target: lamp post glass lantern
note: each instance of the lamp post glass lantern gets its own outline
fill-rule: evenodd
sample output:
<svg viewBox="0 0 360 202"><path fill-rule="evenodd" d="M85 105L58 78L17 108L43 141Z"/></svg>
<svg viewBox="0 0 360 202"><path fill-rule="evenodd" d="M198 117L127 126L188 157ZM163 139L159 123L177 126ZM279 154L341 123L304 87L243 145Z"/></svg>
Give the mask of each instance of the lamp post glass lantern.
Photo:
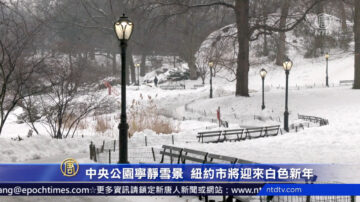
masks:
<svg viewBox="0 0 360 202"><path fill-rule="evenodd" d="M128 129L129 127L127 123L126 108L126 54L127 42L130 38L134 27L133 23L123 14L123 16L119 18L119 20L114 24L114 28L116 35L120 42L121 56L121 120L119 126L118 125L119 131L119 163L128 163Z"/></svg>
<svg viewBox="0 0 360 202"><path fill-rule="evenodd" d="M208 65L209 65L210 69L210 98L213 98L213 93L212 82L212 78L213 72L212 72L214 64L214 63L210 61Z"/></svg>
<svg viewBox="0 0 360 202"><path fill-rule="evenodd" d="M284 61L283 63L283 67L285 71L286 77L285 100L285 104L284 121L284 130L288 132L289 132L289 129L288 124L289 120L288 103L288 83L289 73L293 65L292 61L288 59L289 60Z"/></svg>
<svg viewBox="0 0 360 202"><path fill-rule="evenodd" d="M329 83L328 72L328 64L329 54L327 53L325 54L326 62L326 87L329 87Z"/></svg>
<svg viewBox="0 0 360 202"><path fill-rule="evenodd" d="M262 79L262 110L266 109L265 108L264 93L264 82L267 72L265 69L261 69L260 71L260 75Z"/></svg>

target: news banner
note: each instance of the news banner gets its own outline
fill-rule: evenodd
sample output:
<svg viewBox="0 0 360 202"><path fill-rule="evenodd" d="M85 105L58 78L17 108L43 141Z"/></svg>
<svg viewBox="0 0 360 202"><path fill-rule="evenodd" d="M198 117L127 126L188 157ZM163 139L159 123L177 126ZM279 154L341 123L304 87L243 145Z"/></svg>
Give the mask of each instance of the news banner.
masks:
<svg viewBox="0 0 360 202"><path fill-rule="evenodd" d="M243 164L80 164L74 159L69 158L58 164L0 164L0 195L4 196L67 195L92 195L123 196L137 195L141 196L162 195L229 195L233 196L242 195L257 195L261 196L270 195L351 195L360 195L360 184L351 184L329 183L334 177L334 173L341 173L339 166L311 164Z"/></svg>

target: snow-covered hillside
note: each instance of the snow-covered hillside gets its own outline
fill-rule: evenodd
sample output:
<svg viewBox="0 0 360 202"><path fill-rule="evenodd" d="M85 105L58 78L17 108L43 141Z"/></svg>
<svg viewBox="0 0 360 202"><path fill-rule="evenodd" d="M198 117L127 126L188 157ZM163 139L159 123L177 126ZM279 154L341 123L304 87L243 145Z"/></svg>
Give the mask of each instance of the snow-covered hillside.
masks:
<svg viewBox="0 0 360 202"><path fill-rule="evenodd" d="M308 15L305 22L299 28L286 33L286 56L292 60L294 65L290 73L290 86L317 85L324 85L325 81L325 71L326 65L324 56L313 58L305 58L306 53L306 49L309 44L309 39L303 34L297 33L306 28L308 32L315 33L317 25L317 15ZM208 66L207 63L212 59L216 64L218 69L235 69L238 45L236 39L236 29L235 24L231 24L211 33L202 44L197 54L196 53L198 66ZM250 89L258 89L261 84L259 73L260 69L265 68L268 72L266 79L266 85L271 86L285 86L283 67L274 64L275 46L272 41L276 40L276 35L268 37L268 45L271 50L268 57L259 55L260 50L263 46L264 40L262 36L258 39L250 42L250 62L249 81ZM329 77L331 85L336 85L341 80L353 80L354 62L352 51L343 50L336 47L330 47L330 45L325 45L323 52L328 52L330 56L329 61ZM325 19L327 27L327 35L335 40L339 40L341 26L341 22L337 17L329 15L325 15ZM231 71L221 70L220 76L233 81L234 75ZM351 41L349 50L353 50L353 44ZM274 21L278 18L274 17L267 20ZM347 22L347 26L352 26L352 22Z"/></svg>

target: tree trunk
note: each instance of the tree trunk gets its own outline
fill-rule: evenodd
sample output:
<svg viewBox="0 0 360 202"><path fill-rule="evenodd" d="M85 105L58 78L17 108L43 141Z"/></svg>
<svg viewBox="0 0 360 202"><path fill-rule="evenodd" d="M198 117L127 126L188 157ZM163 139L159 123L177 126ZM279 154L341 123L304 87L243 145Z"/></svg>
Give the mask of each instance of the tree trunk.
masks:
<svg viewBox="0 0 360 202"><path fill-rule="evenodd" d="M174 55L173 58L173 65L175 69L176 67L176 55Z"/></svg>
<svg viewBox="0 0 360 202"><path fill-rule="evenodd" d="M267 42L267 35L263 35L264 39L263 37L264 41L263 50L263 56L268 56L269 54Z"/></svg>
<svg viewBox="0 0 360 202"><path fill-rule="evenodd" d="M91 60L95 60L95 48L91 48L90 53L89 51L90 57Z"/></svg>
<svg viewBox="0 0 360 202"><path fill-rule="evenodd" d="M195 57L190 57L188 61L187 62L189 67L190 75L190 80L196 80L198 78L197 75L197 68L195 62L196 58L195 60Z"/></svg>
<svg viewBox="0 0 360 202"><path fill-rule="evenodd" d="M360 89L360 1L355 1L355 13L354 26L355 44L355 65L354 80L354 84L353 88L356 89Z"/></svg>
<svg viewBox="0 0 360 202"><path fill-rule="evenodd" d="M135 66L133 59L132 52L132 48L129 47L127 53L127 64L129 68L130 72L131 83L135 84L136 82Z"/></svg>
<svg viewBox="0 0 360 202"><path fill-rule="evenodd" d="M140 71L140 76L145 76L146 72L146 63L145 65L146 61L146 58L147 56L145 52L144 51L141 58Z"/></svg>
<svg viewBox="0 0 360 202"><path fill-rule="evenodd" d="M62 135L61 131L63 122L61 112L59 109L58 120L58 130L56 135L56 139L62 139Z"/></svg>
<svg viewBox="0 0 360 202"><path fill-rule="evenodd" d="M118 71L117 70L117 66L116 57L116 53L117 52L113 51L112 56L112 69L113 75L117 75Z"/></svg>
<svg viewBox="0 0 360 202"><path fill-rule="evenodd" d="M249 8L249 0L235 0L235 11L237 31L238 45L239 45L238 50L237 64L236 79L236 89L235 96L249 96L248 89L248 83L249 61L249 18L248 14Z"/></svg>
<svg viewBox="0 0 360 202"><path fill-rule="evenodd" d="M344 5L344 2L342 1L338 1L339 5L340 14L341 22L342 32L345 33L347 32L347 28L346 19L347 21L346 13Z"/></svg>
<svg viewBox="0 0 360 202"><path fill-rule="evenodd" d="M69 63L70 71L73 72L73 64L71 51L68 52Z"/></svg>
<svg viewBox="0 0 360 202"><path fill-rule="evenodd" d="M5 121L1 121L0 126L0 134L1 134Z"/></svg>
<svg viewBox="0 0 360 202"><path fill-rule="evenodd" d="M319 55L318 49L319 51L320 49L320 55L322 55L324 54L323 50L324 46L324 34L322 31L318 34L320 35L315 35L315 40L314 44L315 46L314 57L318 57ZM323 2L319 2L316 8L316 14L318 15L324 13L324 6Z"/></svg>
<svg viewBox="0 0 360 202"><path fill-rule="evenodd" d="M278 44L277 42L278 47L277 48L276 65L278 65L282 66L283 61L285 56L286 46L286 33L284 32L280 32L279 35ZM289 8L289 0L283 0L282 3L281 11L280 24L280 28L284 28L286 26L286 22L288 14Z"/></svg>
<svg viewBox="0 0 360 202"><path fill-rule="evenodd" d="M263 46L263 56L268 56L269 52L268 49L267 36L265 33L263 36L264 43ZM266 24L267 20L267 15L268 9L266 5L267 5L265 1L260 2L263 4L263 24Z"/></svg>
<svg viewBox="0 0 360 202"><path fill-rule="evenodd" d="M125 74L126 80L126 85L129 85L130 83L130 67L129 63L130 65L129 57L130 53L129 55L127 51L126 58L126 62L125 66L126 70L126 76Z"/></svg>

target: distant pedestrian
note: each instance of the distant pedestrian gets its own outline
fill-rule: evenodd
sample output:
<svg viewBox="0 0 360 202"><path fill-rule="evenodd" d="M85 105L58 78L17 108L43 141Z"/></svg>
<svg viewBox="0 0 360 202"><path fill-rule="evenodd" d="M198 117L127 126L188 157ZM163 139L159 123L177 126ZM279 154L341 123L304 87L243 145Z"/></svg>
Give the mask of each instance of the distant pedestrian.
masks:
<svg viewBox="0 0 360 202"><path fill-rule="evenodd" d="M33 130L31 128L28 132L27 136L28 138L32 137L33 133Z"/></svg>
<svg viewBox="0 0 360 202"><path fill-rule="evenodd" d="M154 81L155 87L157 87L158 81L158 79L155 75Z"/></svg>
<svg viewBox="0 0 360 202"><path fill-rule="evenodd" d="M217 111L217 118L219 123L219 127L221 127L221 118L220 109L220 105L216 111Z"/></svg>

